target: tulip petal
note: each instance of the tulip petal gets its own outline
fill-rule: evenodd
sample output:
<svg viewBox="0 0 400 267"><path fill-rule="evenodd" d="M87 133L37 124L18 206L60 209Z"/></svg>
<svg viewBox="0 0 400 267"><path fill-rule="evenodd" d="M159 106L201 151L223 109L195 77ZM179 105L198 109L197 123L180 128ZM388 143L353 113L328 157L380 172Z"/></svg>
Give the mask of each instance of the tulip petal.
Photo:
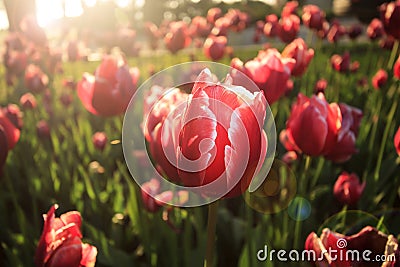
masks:
<svg viewBox="0 0 400 267"><path fill-rule="evenodd" d="M97 248L88 244L82 244L82 258L80 262L80 267L94 267L95 265L97 253Z"/></svg>
<svg viewBox="0 0 400 267"><path fill-rule="evenodd" d="M51 256L46 264L46 267L80 267L80 263L82 258L82 245L81 241L79 237L74 237L65 240L51 255Z"/></svg>

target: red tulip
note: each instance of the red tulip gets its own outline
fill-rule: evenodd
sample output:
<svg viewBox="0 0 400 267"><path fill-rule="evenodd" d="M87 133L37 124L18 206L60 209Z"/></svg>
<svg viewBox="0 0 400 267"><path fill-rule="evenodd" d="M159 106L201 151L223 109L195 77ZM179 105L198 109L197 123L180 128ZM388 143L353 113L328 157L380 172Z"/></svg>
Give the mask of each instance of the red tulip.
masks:
<svg viewBox="0 0 400 267"><path fill-rule="evenodd" d="M306 70L308 66L314 55L314 50L310 48L311 49L307 49L307 45L306 44L302 38L298 38L286 46L282 53L282 57L287 58L292 58L296 60L296 63L291 72L292 76L301 76Z"/></svg>
<svg viewBox="0 0 400 267"><path fill-rule="evenodd" d="M399 0L388 3L385 3L380 6L380 15L385 31L388 35L390 35L396 39L400 39L400 2Z"/></svg>
<svg viewBox="0 0 400 267"><path fill-rule="evenodd" d="M281 18L279 22L280 24L280 34L279 36L282 41L283 42L288 43L294 40L297 36L300 29L300 20L298 16L294 15L289 15L291 16L286 16Z"/></svg>
<svg viewBox="0 0 400 267"><path fill-rule="evenodd" d="M222 17L222 12L220 8L216 7L208 10L207 15L207 21L210 23L214 24L218 18Z"/></svg>
<svg viewBox="0 0 400 267"><path fill-rule="evenodd" d="M232 24L232 22L230 19L225 16L216 20L214 27L211 32L212 35L219 36L226 36L228 33L228 31Z"/></svg>
<svg viewBox="0 0 400 267"><path fill-rule="evenodd" d="M344 162L350 159L353 154L357 152L356 145L356 139L360 127L362 116L362 111L356 108L350 106L343 103L339 103L339 105L341 116L341 127L338 133L337 138L335 144L330 151L328 151L325 155L326 158L335 162L339 163Z"/></svg>
<svg viewBox="0 0 400 267"><path fill-rule="evenodd" d="M283 8L281 13L281 17L289 16L292 15L296 15L296 9L297 9L299 4L298 3L297 1L288 1Z"/></svg>
<svg viewBox="0 0 400 267"><path fill-rule="evenodd" d="M266 36L272 38L277 37L280 35L281 27L279 23L278 18L275 14L271 14L271 15L266 16L266 23L265 23L263 31Z"/></svg>
<svg viewBox="0 0 400 267"><path fill-rule="evenodd" d="M231 65L232 67L241 71L247 75L260 89L264 91L265 96L269 104L272 104L285 94L287 86L287 81L289 80L291 71L295 65L296 61L291 58L283 58L279 52L275 49L269 49L265 51L260 51L257 57L249 61L243 65L243 62L236 58L231 61ZM234 83L247 87L237 80L237 77L233 74Z"/></svg>
<svg viewBox="0 0 400 267"><path fill-rule="evenodd" d="M138 68L129 69L127 65L124 61L118 61L115 57L109 56L105 56L101 64L97 69L94 76L87 73L84 74L82 79L78 84L77 88L79 97L85 108L90 112L96 115L105 116L113 116L121 114L125 111L133 94L135 93L139 76L139 72Z"/></svg>
<svg viewBox="0 0 400 267"><path fill-rule="evenodd" d="M395 78L400 79L400 55L399 57L395 63L393 67L393 74Z"/></svg>
<svg viewBox="0 0 400 267"><path fill-rule="evenodd" d="M26 109L32 109L36 108L37 104L36 99L31 93L27 93L23 95L22 95L20 99L20 103L23 108Z"/></svg>
<svg viewBox="0 0 400 267"><path fill-rule="evenodd" d="M192 19L189 29L190 35L193 37L198 37L203 38L207 37L210 33L212 29L212 25L208 23L207 19L203 17L199 16L197 16Z"/></svg>
<svg viewBox="0 0 400 267"><path fill-rule="evenodd" d="M345 28L341 25L340 25L339 21L335 20L328 31L326 36L328 41L332 43L334 43L338 42L341 37L343 37L346 32Z"/></svg>
<svg viewBox="0 0 400 267"><path fill-rule="evenodd" d="M55 218L55 211L58 207L57 205L53 205L44 217L44 225L42 234L35 255L35 263L36 267L58 267L62 266L75 267L94 267L96 260L97 251L96 247L81 242L82 235L80 230L81 226L81 216L79 212L75 211L68 212L60 216L60 218Z"/></svg>
<svg viewBox="0 0 400 267"><path fill-rule="evenodd" d="M108 139L107 140L107 135L103 132L96 132L92 137L92 141L96 149L103 151L107 143Z"/></svg>
<svg viewBox="0 0 400 267"><path fill-rule="evenodd" d="M227 42L227 38L224 36L211 36L206 39L203 49L204 49L204 54L209 58L215 61L221 59L224 55Z"/></svg>
<svg viewBox="0 0 400 267"><path fill-rule="evenodd" d="M23 115L18 106L14 104L8 104L7 107L3 108L3 112L4 114L14 126L20 130L21 130L23 125L23 121L22 119Z"/></svg>
<svg viewBox="0 0 400 267"><path fill-rule="evenodd" d="M336 54L331 57L331 62L332 66L336 71L343 72L355 72L358 70L359 66L359 62L357 61L351 62L350 58L350 54L347 52L346 52L341 56Z"/></svg>
<svg viewBox="0 0 400 267"><path fill-rule="evenodd" d="M363 30L362 26L358 24L355 24L351 26L347 29L347 33L350 39L354 40L355 39L361 35Z"/></svg>
<svg viewBox="0 0 400 267"><path fill-rule="evenodd" d="M214 84L210 71L206 69L199 76L192 90L192 96L183 114L182 127L179 136L179 144L177 151L178 172L185 186L200 186L216 181L219 188L228 193L225 197L237 196L247 189L258 168L265 158L266 148L266 136L262 128L264 121L266 105L266 99L261 92L252 93L243 87L230 84L232 80L228 77L225 84ZM207 195L212 195L216 192L201 192Z"/></svg>
<svg viewBox="0 0 400 267"><path fill-rule="evenodd" d="M317 257L324 256L322 261L314 262L314 266L321 267L331 266L336 267L365 266L371 265L371 262L378 256L386 256L381 258L386 260L378 263L379 266L386 267L394 267L398 265L399 257L398 240L392 235L386 235L371 226L366 226L358 233L350 236L346 236L328 229L324 229L320 238L314 232L309 235L305 243L306 250L313 250ZM347 250L360 252L360 258L351 253L347 253ZM337 251L329 253L329 248ZM370 251L370 253L362 255L365 251ZM365 257L369 257L369 261L365 258ZM328 252L323 255L322 252ZM341 257L343 261L340 261Z"/></svg>
<svg viewBox="0 0 400 267"><path fill-rule="evenodd" d="M0 125L3 129L5 135L7 139L7 142L8 150L10 150L15 146L18 141L20 137L20 131L18 123L13 122L8 115L7 109L0 109Z"/></svg>
<svg viewBox="0 0 400 267"><path fill-rule="evenodd" d="M343 204L348 205L355 205L360 198L364 190L366 184L365 181L361 184L359 178L355 173L348 174L347 172L342 172L335 183L333 190L333 192L337 200Z"/></svg>
<svg viewBox="0 0 400 267"><path fill-rule="evenodd" d="M149 146L150 153L153 159L161 173L166 175L168 179L175 182L179 181L179 176L176 167L176 162L170 162L165 153L175 153L176 149L173 141L173 137L171 134L167 136L163 135L163 127L169 127L173 118L167 116L181 104L187 100L188 96L189 95L176 88L169 91L157 86L151 87L151 94L145 98L144 109L144 134Z"/></svg>
<svg viewBox="0 0 400 267"><path fill-rule="evenodd" d="M170 52L174 54L180 50L190 45L191 41L191 40L188 29L186 23L182 21L177 21L179 22L172 22L170 23L168 28L168 32L165 37L164 40L166 47Z"/></svg>
<svg viewBox="0 0 400 267"><path fill-rule="evenodd" d="M321 79L317 81L314 87L314 93L318 94L319 93L321 92L324 93L326 89L328 84L327 80L323 79Z"/></svg>
<svg viewBox="0 0 400 267"><path fill-rule="evenodd" d="M141 195L144 206L146 210L153 213L156 212L168 202L172 200L174 196L174 194L172 191L167 191L161 192L160 183L157 179L151 179L150 181L145 183L141 185ZM179 198L179 203L184 204L187 200L187 191L178 191L175 196ZM152 195L155 196L153 199Z"/></svg>
<svg viewBox="0 0 400 267"><path fill-rule="evenodd" d="M47 122L43 120L42 120L38 122L36 126L37 132L38 137L42 139L49 139L50 137L50 128Z"/></svg>
<svg viewBox="0 0 400 267"><path fill-rule="evenodd" d="M356 152L355 145L355 141L358 131L362 115L361 111L357 109L344 104L328 103L325 98L322 92L309 98L301 94L298 95L297 102L293 105L291 113L286 125L286 130L281 133L281 141L288 150L295 150L313 156L323 155L327 158L335 162L343 162L347 160Z"/></svg>
<svg viewBox="0 0 400 267"><path fill-rule="evenodd" d="M389 35L390 36L386 36L379 41L379 46L384 49L392 51L390 50L392 50L394 46L395 40L393 37Z"/></svg>
<svg viewBox="0 0 400 267"><path fill-rule="evenodd" d="M374 18L370 23L367 28L367 33L368 37L372 40L375 40L382 37L384 34L384 28L381 20Z"/></svg>
<svg viewBox="0 0 400 267"><path fill-rule="evenodd" d="M399 127L394 137L394 145L398 155L400 156L400 127Z"/></svg>
<svg viewBox="0 0 400 267"><path fill-rule="evenodd" d="M373 76L372 81L372 83L373 87L377 90L382 89L382 88L386 83L388 79L388 75L386 71L382 69L381 69Z"/></svg>
<svg viewBox="0 0 400 267"><path fill-rule="evenodd" d="M320 267L324 267L328 266L335 267L350 267L352 266L350 261L347 261L345 257L336 257L339 255L346 255L347 248L341 247L340 243L337 242L344 237L343 235L333 232L328 229L324 229L320 237L319 237L313 232L308 236L305 242L305 249L309 251L314 251L316 256L314 262L315 266ZM337 252L331 255L328 252L332 250L334 250Z"/></svg>
<svg viewBox="0 0 400 267"><path fill-rule="evenodd" d="M298 158L298 154L294 151L289 151L285 153L282 157L282 161L286 163L287 165L291 166L293 162L295 162Z"/></svg>
<svg viewBox="0 0 400 267"><path fill-rule="evenodd" d="M46 88L48 84L49 80L47 76L47 75L44 74L40 68L34 65L29 65L26 70L25 75L25 85L31 92L38 93L43 92Z"/></svg>
<svg viewBox="0 0 400 267"><path fill-rule="evenodd" d="M309 28L312 29L319 31L323 29L323 25L325 21L325 12L322 11L318 6L314 5L305 5L303 8L302 22Z"/></svg>

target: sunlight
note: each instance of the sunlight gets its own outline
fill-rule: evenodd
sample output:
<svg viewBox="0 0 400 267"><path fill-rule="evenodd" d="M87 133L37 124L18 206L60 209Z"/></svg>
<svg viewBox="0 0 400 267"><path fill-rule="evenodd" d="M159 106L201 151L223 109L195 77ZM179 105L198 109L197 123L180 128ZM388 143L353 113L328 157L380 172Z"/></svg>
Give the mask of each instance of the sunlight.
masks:
<svg viewBox="0 0 400 267"><path fill-rule="evenodd" d="M68 0L70 1L65 1L65 16L68 17L77 17L83 14L83 10L82 5L80 0Z"/></svg>
<svg viewBox="0 0 400 267"><path fill-rule="evenodd" d="M115 0L116 5L121 8L125 8L132 4L132 1L130 0Z"/></svg>
<svg viewBox="0 0 400 267"><path fill-rule="evenodd" d="M45 27L50 26L50 24L56 20L60 19L62 18L64 14L63 10L62 1L60 0L36 0L36 12L38 23L41 27Z"/></svg>

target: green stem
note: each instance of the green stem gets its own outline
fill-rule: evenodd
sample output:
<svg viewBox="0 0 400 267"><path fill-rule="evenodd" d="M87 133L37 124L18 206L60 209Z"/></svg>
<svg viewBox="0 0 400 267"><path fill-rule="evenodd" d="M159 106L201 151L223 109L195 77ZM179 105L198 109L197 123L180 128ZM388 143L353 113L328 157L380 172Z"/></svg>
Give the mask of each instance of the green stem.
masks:
<svg viewBox="0 0 400 267"><path fill-rule="evenodd" d="M385 128L382 138L380 149L379 151L377 163L374 175L374 179L376 182L379 178L379 175L383 157L383 155L388 137L389 132L398 103L398 97L396 97L389 112Z"/></svg>
<svg viewBox="0 0 400 267"><path fill-rule="evenodd" d="M217 215L219 201L216 201L208 205L208 219L207 234L207 238L206 255L204 263L204 267L209 267L213 266L214 250L216 233L216 229Z"/></svg>
<svg viewBox="0 0 400 267"><path fill-rule="evenodd" d="M387 68L390 69L392 69L394 62L394 61L396 57L399 46L399 42L400 41L396 40L392 49L389 61L388 62Z"/></svg>

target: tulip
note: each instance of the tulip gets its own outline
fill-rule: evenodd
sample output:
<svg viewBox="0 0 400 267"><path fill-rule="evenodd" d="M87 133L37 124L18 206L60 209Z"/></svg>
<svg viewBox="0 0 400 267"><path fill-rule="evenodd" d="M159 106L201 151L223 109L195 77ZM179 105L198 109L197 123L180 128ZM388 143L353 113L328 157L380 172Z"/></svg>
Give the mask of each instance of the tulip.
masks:
<svg viewBox="0 0 400 267"><path fill-rule="evenodd" d="M336 267L352 267L351 263L344 257L336 257L333 259L329 256L346 255L347 250L346 247L342 247L339 242L344 236L340 234L331 231L325 228L322 232L321 236L319 237L313 232L309 234L305 242L305 249L308 251L315 251L315 258L311 261L318 267L323 267L327 266ZM331 255L327 252L334 250L337 252L333 255Z"/></svg>
<svg viewBox="0 0 400 267"><path fill-rule="evenodd" d="M23 108L26 109L32 109L36 108L37 104L36 99L31 93L27 93L23 95L22 95L20 99L20 103Z"/></svg>
<svg viewBox="0 0 400 267"><path fill-rule="evenodd" d="M297 9L299 4L298 3L297 1L288 1L283 8L281 13L281 17L289 16L292 15L296 15L296 9Z"/></svg>
<svg viewBox="0 0 400 267"><path fill-rule="evenodd" d="M58 267L62 266L77 267L94 267L96 260L97 251L96 247L81 242L82 235L80 230L82 221L80 213L76 211L73 211L62 214L59 218L55 218L55 211L58 207L58 205L53 205L50 209L47 214L43 215L44 221L43 231L35 254L35 263L36 267Z"/></svg>
<svg viewBox="0 0 400 267"><path fill-rule="evenodd" d="M22 119L23 115L18 106L14 104L8 104L7 107L3 108L3 112L4 114L8 119L17 129L21 130L23 125L23 121Z"/></svg>
<svg viewBox="0 0 400 267"><path fill-rule="evenodd" d="M165 37L164 40L166 47L170 52L174 54L180 50L190 45L191 41L191 40L187 26L183 21L177 21L179 22L174 22L170 23L169 27L168 32Z"/></svg>
<svg viewBox="0 0 400 267"><path fill-rule="evenodd" d="M209 58L215 61L221 59L224 55L227 42L227 38L225 36L221 36L215 37L216 36L211 36L206 39L206 40L204 44L204 54Z"/></svg>
<svg viewBox="0 0 400 267"><path fill-rule="evenodd" d="M207 37L210 33L212 29L212 25L208 23L207 19L203 17L199 16L197 16L192 19L189 29L190 35L193 37L198 37L203 38Z"/></svg>
<svg viewBox="0 0 400 267"><path fill-rule="evenodd" d="M399 57L395 63L393 67L393 74L395 78L400 79L400 55Z"/></svg>
<svg viewBox="0 0 400 267"><path fill-rule="evenodd" d="M212 24L214 24L218 18L222 17L222 12L220 8L216 7L208 10L207 15L207 21Z"/></svg>
<svg viewBox="0 0 400 267"><path fill-rule="evenodd" d="M62 93L59 99L60 99L60 101L64 106L65 107L71 106L69 105L71 104L73 100L73 96L69 93Z"/></svg>
<svg viewBox="0 0 400 267"><path fill-rule="evenodd" d="M18 124L21 124L17 121L14 121L10 120L11 117L7 109L2 108L1 110L0 108L0 125L2 128L4 132L5 136L7 140L7 144L8 150L10 150L15 146L18 141L20 137L20 129Z"/></svg>
<svg viewBox="0 0 400 267"><path fill-rule="evenodd" d="M28 57L26 53L22 51L14 51L16 50L9 51L7 50L4 56L4 64L7 69L7 72L13 75L17 75L18 76L24 73L25 70L27 65L28 59Z"/></svg>
<svg viewBox="0 0 400 267"><path fill-rule="evenodd" d="M269 49L265 51L260 51L257 57L249 61L243 65L243 62L236 58L231 61L231 67L239 70L246 74L260 89L264 91L265 96L269 104L272 104L285 94L287 86L287 82L290 77L291 71L295 65L296 61L291 58L283 58L279 52L275 49ZM233 74L232 75L235 84L246 86L246 84L242 84L238 79L240 78Z"/></svg>
<svg viewBox="0 0 400 267"><path fill-rule="evenodd" d="M279 36L282 41L282 42L289 43L293 41L297 36L300 29L300 20L298 16L294 15L289 15L291 16L286 16L281 18L279 22L280 24L280 34Z"/></svg>
<svg viewBox="0 0 400 267"><path fill-rule="evenodd" d="M345 52L342 56L336 54L331 57L331 63L333 68L337 71L345 73L346 72L355 72L358 70L359 66L359 62L357 61L351 62L350 58L350 54L347 52Z"/></svg>
<svg viewBox="0 0 400 267"><path fill-rule="evenodd" d="M361 35L363 30L361 26L362 25L356 24L355 24L351 26L347 29L347 33L350 39L354 40L355 39Z"/></svg>
<svg viewBox="0 0 400 267"><path fill-rule="evenodd" d="M202 186L215 181L220 189L227 193L224 197L232 197L241 194L249 185L258 168L264 160L266 151L266 136L262 128L265 116L266 100L262 92L252 93L245 88L240 86L232 85L232 80L229 76L224 84L214 84L210 71L206 69L199 76L192 90L190 100L183 113L182 126L179 136L179 145L177 151L178 172L183 184L187 186ZM214 195L214 191L201 192L205 195Z"/></svg>
<svg viewBox="0 0 400 267"><path fill-rule="evenodd" d="M384 28L381 20L374 18L370 23L367 28L367 33L368 37L372 40L375 40L382 37L384 34Z"/></svg>
<svg viewBox="0 0 400 267"><path fill-rule="evenodd" d="M382 69L381 69L373 76L372 81L372 83L373 87L377 90L382 89L383 87L386 83L388 79L388 75L386 71Z"/></svg>
<svg viewBox="0 0 400 267"><path fill-rule="evenodd" d="M334 267L367 266L371 264L371 259L375 259L377 255L382 256L384 260L383 264L380 263L376 266L389 267L397 266L399 258L398 240L392 235L387 235L370 226L366 226L359 232L350 236L346 236L328 229L327 228L323 229L321 236L319 238L314 232L310 233L305 243L305 249L307 250L314 251L316 258L323 256L323 261L317 261L313 260L314 266L321 267L331 266ZM371 251L368 255L369 261L365 262L365 258L352 256L352 253L347 253L348 249L350 251L357 251L361 253L367 251ZM343 255L342 257L338 257L338 255ZM329 257L334 255L334 258ZM332 253L329 252L331 248Z"/></svg>
<svg viewBox="0 0 400 267"><path fill-rule="evenodd" d="M96 149L103 151L107 143L108 139L107 140L107 135L103 132L96 132L92 137L92 141Z"/></svg>
<svg viewBox="0 0 400 267"><path fill-rule="evenodd" d="M360 198L365 188L366 182L360 183L359 177L354 173L350 174L346 172L342 172L335 183L333 190L333 192L337 200L343 204L352 206L356 204Z"/></svg>
<svg viewBox="0 0 400 267"><path fill-rule="evenodd" d="M400 157L400 127L399 127L394 137L394 145L397 153Z"/></svg>
<svg viewBox="0 0 400 267"><path fill-rule="evenodd" d="M29 65L26 70L25 75L25 85L31 92L38 93L43 92L46 88L48 84L49 80L47 76L47 75L44 74L40 68L34 65Z"/></svg>
<svg viewBox="0 0 400 267"><path fill-rule="evenodd" d="M295 162L298 158L298 154L294 151L289 151L285 153L282 157L282 161L286 163L289 166L291 166L293 162Z"/></svg>
<svg viewBox="0 0 400 267"><path fill-rule="evenodd" d="M139 72L138 68L129 69L129 68L124 60L118 60L114 57L110 56L105 56L96 71L94 76L87 73L83 74L83 78L78 84L77 89L79 98L86 109L93 114L101 116L112 116L119 115L125 112L131 98L136 90L137 84L139 77Z"/></svg>
<svg viewBox="0 0 400 267"><path fill-rule="evenodd" d="M323 79L321 79L317 81L314 87L314 93L318 94L319 93L321 92L324 93L326 89L328 84L327 80Z"/></svg>
<svg viewBox="0 0 400 267"><path fill-rule="evenodd" d="M325 21L325 14L318 6L314 5L305 5L303 8L303 12L302 19L303 23L309 28L314 30L319 31L323 29L323 25Z"/></svg>
<svg viewBox="0 0 400 267"><path fill-rule="evenodd" d="M388 35L390 36L386 36L379 41L379 46L384 49L388 50L392 50L394 46L395 40L392 36Z"/></svg>
<svg viewBox="0 0 400 267"><path fill-rule="evenodd" d="M341 37L343 37L346 32L345 28L341 25L340 25L339 21L335 20L328 31L326 36L328 41L332 43L337 43Z"/></svg>
<svg viewBox="0 0 400 267"><path fill-rule="evenodd" d="M158 180L153 178L149 181L141 185L141 193L142 201L146 210L149 212L154 213L156 212L167 203L173 199L174 195L179 198L179 203L184 204L187 200L187 196L188 196L186 191L179 191L175 194L171 191L167 191L161 192L160 183Z"/></svg>
<svg viewBox="0 0 400 267"><path fill-rule="evenodd" d="M385 3L380 6L380 17L384 27L385 31L388 35L390 35L396 39L400 39L400 2L399 0L388 3Z"/></svg>
<svg viewBox="0 0 400 267"><path fill-rule="evenodd" d="M266 16L266 20L265 18L266 23L265 23L263 31L266 36L272 38L277 37L280 35L281 27L279 23L278 18L275 14L273 14Z"/></svg>
<svg viewBox="0 0 400 267"><path fill-rule="evenodd" d="M50 137L50 128L47 122L43 120L42 120L38 122L36 126L37 132L38 137L42 139L49 139Z"/></svg>
<svg viewBox="0 0 400 267"><path fill-rule="evenodd" d="M232 23L232 21L228 18L224 16L216 20L214 27L211 32L212 35L219 36L226 36L230 27L231 27Z"/></svg>
<svg viewBox="0 0 400 267"><path fill-rule="evenodd" d="M188 95L177 88L168 91L158 86L153 86L149 95L145 99L144 108L143 129L146 141L148 142L150 154L157 165L157 169L171 181L178 182L179 178L176 167L176 161L172 162L166 157L166 153L175 153L176 148L173 141L173 135L169 134L170 135L163 134L163 130L167 129L167 127L171 125L171 118L167 116L188 99Z"/></svg>
<svg viewBox="0 0 400 267"><path fill-rule="evenodd" d="M297 61L291 72L292 76L299 76L303 75L307 68L314 55L314 50L310 48L311 49L307 49L307 45L306 44L302 38L298 38L286 46L282 53L282 57L287 58L292 58Z"/></svg>
<svg viewBox="0 0 400 267"><path fill-rule="evenodd" d="M335 162L343 162L347 160L357 151L355 148L355 141L359 128L362 115L361 111L357 109L344 104L328 103L325 98L322 92L309 98L301 94L298 95L297 101L292 107L291 114L286 124L286 130L281 133L281 141L288 150L293 150L304 153L311 156L317 156L322 155Z"/></svg>

